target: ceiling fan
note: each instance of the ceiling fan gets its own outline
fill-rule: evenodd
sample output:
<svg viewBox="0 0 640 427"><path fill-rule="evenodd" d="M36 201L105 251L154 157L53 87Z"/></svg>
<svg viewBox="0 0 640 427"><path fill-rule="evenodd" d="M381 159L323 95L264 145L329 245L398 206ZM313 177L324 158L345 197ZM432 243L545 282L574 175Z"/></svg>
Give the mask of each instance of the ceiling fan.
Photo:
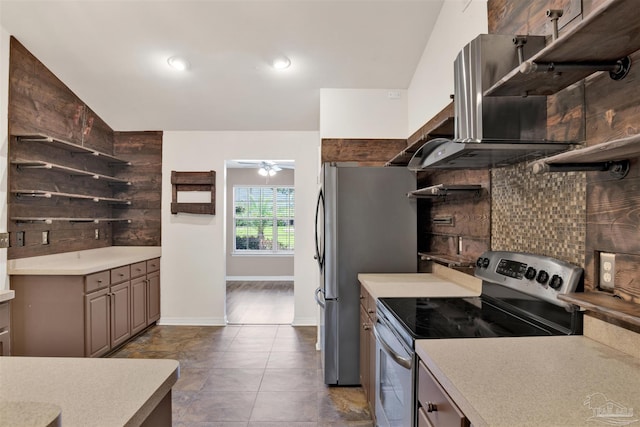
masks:
<svg viewBox="0 0 640 427"><path fill-rule="evenodd" d="M294 169L294 165L292 161L274 161L249 160L245 161L238 161L234 163L241 165L244 165L239 167L251 167L258 168L258 173L263 176L274 176L278 172L284 169Z"/></svg>

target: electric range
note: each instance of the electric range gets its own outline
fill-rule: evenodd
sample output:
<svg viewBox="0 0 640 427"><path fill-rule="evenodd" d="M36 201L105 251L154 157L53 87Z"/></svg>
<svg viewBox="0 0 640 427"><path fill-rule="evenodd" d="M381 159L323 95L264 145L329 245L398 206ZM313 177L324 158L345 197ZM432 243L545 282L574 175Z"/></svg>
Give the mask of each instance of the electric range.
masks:
<svg viewBox="0 0 640 427"><path fill-rule="evenodd" d="M583 290L583 269L563 261L544 256L514 252L488 251L476 261L475 276L482 279L482 294L477 297L435 298L382 298L377 301L377 317L374 331L376 338L376 415L379 426L409 426L415 424L414 404L416 359L414 349L415 339L510 337L582 334L582 313L578 307L558 299L558 295Z"/></svg>

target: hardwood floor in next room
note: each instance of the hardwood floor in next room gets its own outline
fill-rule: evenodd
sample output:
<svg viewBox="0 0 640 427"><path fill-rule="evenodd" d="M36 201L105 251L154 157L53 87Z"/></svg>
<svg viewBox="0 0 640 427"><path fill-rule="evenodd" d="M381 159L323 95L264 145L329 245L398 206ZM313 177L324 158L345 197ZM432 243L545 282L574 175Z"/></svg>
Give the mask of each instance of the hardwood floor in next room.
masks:
<svg viewBox="0 0 640 427"><path fill-rule="evenodd" d="M170 358L180 361L180 378L173 389L173 426L178 427L357 427L373 426L370 413L361 387L328 387L323 384L320 355L316 348L316 327L293 327L289 325L230 325L225 327L165 326L153 326L110 356L113 357L140 358Z"/></svg>
<svg viewBox="0 0 640 427"><path fill-rule="evenodd" d="M226 285L226 306L227 320L229 324L291 324L294 316L294 304L293 281L228 281Z"/></svg>

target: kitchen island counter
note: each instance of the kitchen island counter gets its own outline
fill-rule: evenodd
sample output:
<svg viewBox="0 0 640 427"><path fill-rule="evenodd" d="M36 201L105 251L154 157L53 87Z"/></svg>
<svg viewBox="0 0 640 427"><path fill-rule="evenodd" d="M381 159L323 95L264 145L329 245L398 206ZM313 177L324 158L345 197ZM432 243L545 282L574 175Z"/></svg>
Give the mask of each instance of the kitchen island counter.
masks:
<svg viewBox="0 0 640 427"><path fill-rule="evenodd" d="M140 426L146 420L154 425L171 425L171 389L179 377L179 366L176 360L144 359L109 359L26 357L2 357L0 361L0 402L38 402L58 406L60 410L62 426L104 427L113 426ZM2 409L9 410L14 405L0 405L0 420L4 419Z"/></svg>
<svg viewBox="0 0 640 427"><path fill-rule="evenodd" d="M161 246L111 246L102 248L33 257L8 260L7 265L9 275L85 275L125 265L161 257Z"/></svg>
<svg viewBox="0 0 640 427"><path fill-rule="evenodd" d="M640 421L640 414L632 412L640 407L640 359L609 347L584 336L551 336L538 337L425 340L416 341L416 353L436 379L474 426L501 426L536 425L543 426L625 425Z"/></svg>
<svg viewBox="0 0 640 427"><path fill-rule="evenodd" d="M393 297L464 297L480 295L482 287L481 280L467 274L439 265L433 265L433 273L393 273L385 274L363 273L358 274L358 280L374 299Z"/></svg>

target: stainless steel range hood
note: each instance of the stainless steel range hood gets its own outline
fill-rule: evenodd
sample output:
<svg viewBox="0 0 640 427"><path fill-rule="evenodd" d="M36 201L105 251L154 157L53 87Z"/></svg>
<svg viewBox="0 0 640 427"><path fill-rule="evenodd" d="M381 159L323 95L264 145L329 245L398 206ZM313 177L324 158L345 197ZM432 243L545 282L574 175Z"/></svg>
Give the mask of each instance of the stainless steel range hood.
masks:
<svg viewBox="0 0 640 427"><path fill-rule="evenodd" d="M429 140L415 153L408 166L410 170L437 169L482 168L498 167L547 156L571 148L571 142L548 141L546 137L547 101L545 96L517 97L484 97L483 93L498 80L519 65L519 58L513 36L487 34L479 36L464 47L454 62L455 85L454 90L455 121L454 140L440 139ZM527 59L545 46L545 38L541 36L528 36L522 48L522 59Z"/></svg>

